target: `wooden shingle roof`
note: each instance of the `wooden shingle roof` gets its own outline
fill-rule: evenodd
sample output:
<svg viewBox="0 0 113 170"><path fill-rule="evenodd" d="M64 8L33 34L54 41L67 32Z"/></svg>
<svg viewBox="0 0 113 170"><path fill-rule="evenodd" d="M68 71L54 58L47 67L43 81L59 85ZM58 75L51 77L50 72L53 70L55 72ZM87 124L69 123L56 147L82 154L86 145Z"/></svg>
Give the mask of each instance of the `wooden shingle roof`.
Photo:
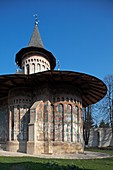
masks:
<svg viewBox="0 0 113 170"><path fill-rule="evenodd" d="M30 41L28 45L29 47L32 46L41 48L45 48L44 47L39 31L38 26L38 24L35 24L34 30L31 37Z"/></svg>
<svg viewBox="0 0 113 170"><path fill-rule="evenodd" d="M44 46L38 29L38 24L35 23L34 31L33 32L29 43L27 47L21 49L16 55L15 61L17 65L21 68L22 68L22 61L24 58L25 57L29 55L41 54L44 57L49 61L51 70L53 70L55 68L56 64L56 60L52 53L44 48Z"/></svg>
<svg viewBox="0 0 113 170"><path fill-rule="evenodd" d="M0 78L0 98L8 96L8 93L10 89L17 87L33 87L31 88L37 87L44 84L49 83L53 87L58 84L61 85L65 85L67 84L72 85L76 87L81 91L82 103L83 107L85 107L89 105L94 104L100 100L105 96L107 92L107 88L105 84L99 79L93 76L86 74L77 72L67 71L43 71L45 72L41 72L29 75L19 74L1 75Z"/></svg>

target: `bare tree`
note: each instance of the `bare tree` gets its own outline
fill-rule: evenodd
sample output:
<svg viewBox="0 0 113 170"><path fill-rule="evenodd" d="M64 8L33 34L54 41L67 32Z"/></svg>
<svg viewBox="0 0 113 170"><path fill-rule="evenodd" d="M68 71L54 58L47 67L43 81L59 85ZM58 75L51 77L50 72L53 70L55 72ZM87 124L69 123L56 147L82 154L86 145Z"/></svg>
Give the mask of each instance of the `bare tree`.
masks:
<svg viewBox="0 0 113 170"><path fill-rule="evenodd" d="M98 110L97 112L99 116L100 114L101 116L101 121L102 119L106 122L110 122L109 123L112 129L112 135L113 133L113 75L109 75L105 77L104 80L105 83L107 87L107 93L106 95L96 106Z"/></svg>
<svg viewBox="0 0 113 170"><path fill-rule="evenodd" d="M88 145L90 134L90 130L94 125L94 123L92 117L92 106L91 105L86 108L84 108L83 115L84 113L83 126L83 134L85 145L85 146L89 146Z"/></svg>

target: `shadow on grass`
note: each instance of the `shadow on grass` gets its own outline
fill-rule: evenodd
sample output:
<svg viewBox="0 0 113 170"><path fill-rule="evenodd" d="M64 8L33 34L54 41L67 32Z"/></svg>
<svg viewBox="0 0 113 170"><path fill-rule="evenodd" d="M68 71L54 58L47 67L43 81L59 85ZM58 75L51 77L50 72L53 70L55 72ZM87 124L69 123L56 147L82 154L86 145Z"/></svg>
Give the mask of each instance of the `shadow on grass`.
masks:
<svg viewBox="0 0 113 170"><path fill-rule="evenodd" d="M0 163L0 170L87 170L89 169L81 168L80 168L74 165L70 165L62 166L64 165L59 165L56 163L48 163L50 162L46 163L40 163L26 162L23 162L19 163Z"/></svg>

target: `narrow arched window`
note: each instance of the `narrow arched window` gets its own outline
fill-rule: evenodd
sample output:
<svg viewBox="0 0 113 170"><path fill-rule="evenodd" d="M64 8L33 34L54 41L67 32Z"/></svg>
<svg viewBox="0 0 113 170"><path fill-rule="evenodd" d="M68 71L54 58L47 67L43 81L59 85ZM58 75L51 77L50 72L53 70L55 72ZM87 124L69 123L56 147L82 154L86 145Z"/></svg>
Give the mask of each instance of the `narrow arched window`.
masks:
<svg viewBox="0 0 113 170"><path fill-rule="evenodd" d="M77 106L77 123L79 126L79 108Z"/></svg>
<svg viewBox="0 0 113 170"><path fill-rule="evenodd" d="M72 127L73 129L72 124L72 107L69 103L67 106L67 110L66 113L67 111L66 116L66 126L67 124L66 129L66 135L67 141L70 141L71 143L72 139L72 131L73 131Z"/></svg>
<svg viewBox="0 0 113 170"><path fill-rule="evenodd" d="M40 72L41 70L41 66L38 62L37 69L37 71Z"/></svg>
<svg viewBox="0 0 113 170"><path fill-rule="evenodd" d="M64 117L63 119L64 115L63 106L62 104L59 104L55 106L54 109L54 120L55 118L54 125L55 125L54 129L55 133L54 131L55 135L55 140L58 141L64 141L64 125L63 121Z"/></svg>
<svg viewBox="0 0 113 170"><path fill-rule="evenodd" d="M64 97L63 96L61 100L64 101Z"/></svg>
<svg viewBox="0 0 113 170"><path fill-rule="evenodd" d="M45 67L46 66L42 65L42 71L45 71Z"/></svg>
<svg viewBox="0 0 113 170"><path fill-rule="evenodd" d="M26 67L26 74L29 75L30 71L29 64L27 64Z"/></svg>
<svg viewBox="0 0 113 170"><path fill-rule="evenodd" d="M23 74L25 72L24 67L23 65L22 70Z"/></svg>
<svg viewBox="0 0 113 170"><path fill-rule="evenodd" d="M50 134L50 139L53 141L55 141L55 118L54 109L54 105L51 105L52 114L51 117L51 125L50 129L51 127Z"/></svg>
<svg viewBox="0 0 113 170"><path fill-rule="evenodd" d="M69 98L67 96L66 101L69 101Z"/></svg>
<svg viewBox="0 0 113 170"><path fill-rule="evenodd" d="M59 96L57 99L57 102L61 101L60 100Z"/></svg>
<svg viewBox="0 0 113 170"><path fill-rule="evenodd" d="M11 110L12 114L11 121L11 140L14 140L14 105Z"/></svg>
<svg viewBox="0 0 113 170"><path fill-rule="evenodd" d="M79 108L77 106L77 142L79 142Z"/></svg>
<svg viewBox="0 0 113 170"><path fill-rule="evenodd" d="M32 63L32 72L35 73L35 65L36 64Z"/></svg>

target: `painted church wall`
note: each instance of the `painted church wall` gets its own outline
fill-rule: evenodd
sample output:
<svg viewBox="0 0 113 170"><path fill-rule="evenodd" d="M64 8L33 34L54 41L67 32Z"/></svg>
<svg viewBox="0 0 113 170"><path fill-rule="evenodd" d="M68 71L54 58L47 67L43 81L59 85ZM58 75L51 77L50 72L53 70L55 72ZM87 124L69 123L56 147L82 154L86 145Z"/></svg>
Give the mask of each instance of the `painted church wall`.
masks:
<svg viewBox="0 0 113 170"><path fill-rule="evenodd" d="M37 87L31 88L27 88L21 87L10 90L8 96L9 114L11 114L11 118L9 120L9 137L10 141L8 143L8 150L19 151L22 147L25 152L34 154L35 153L39 153L39 149L41 153L45 152L50 153L59 151L59 147L62 153L67 152L66 145L68 148L68 152L75 152L75 150L83 151L82 126L82 107L81 94L77 88L76 91L74 87L67 85L55 85L53 86L49 84L44 84ZM26 144L21 141L27 141L27 146L24 145ZM65 144L63 147L63 143Z"/></svg>
<svg viewBox="0 0 113 170"><path fill-rule="evenodd" d="M10 132L9 140L16 141L24 141L28 139L28 130L29 114L29 107L31 106L32 96L32 90L29 88L19 87L21 88L15 88L9 91L8 98L9 96L8 102L9 106L9 110L10 118L9 122L10 122L9 132Z"/></svg>
<svg viewBox="0 0 113 170"><path fill-rule="evenodd" d="M5 99L1 99L0 102L0 148L6 149L4 148L6 147L5 144L8 139L8 105L7 98L3 98Z"/></svg>
<svg viewBox="0 0 113 170"><path fill-rule="evenodd" d="M80 93L78 96L78 92L74 94L72 90L69 91L69 87L72 89L69 85L67 89L65 86L60 89L53 86L52 88L50 84L50 86L46 84L46 85L47 86L43 85L39 88L34 88L33 94L33 99L34 103L30 109L30 113L29 134L29 139L27 143L27 153L32 153L30 154L39 153L66 153L68 147L68 152L71 153L77 151L75 150L83 151L83 144L82 131L83 133L82 124L82 106L81 102ZM39 148L40 145L41 151Z"/></svg>

